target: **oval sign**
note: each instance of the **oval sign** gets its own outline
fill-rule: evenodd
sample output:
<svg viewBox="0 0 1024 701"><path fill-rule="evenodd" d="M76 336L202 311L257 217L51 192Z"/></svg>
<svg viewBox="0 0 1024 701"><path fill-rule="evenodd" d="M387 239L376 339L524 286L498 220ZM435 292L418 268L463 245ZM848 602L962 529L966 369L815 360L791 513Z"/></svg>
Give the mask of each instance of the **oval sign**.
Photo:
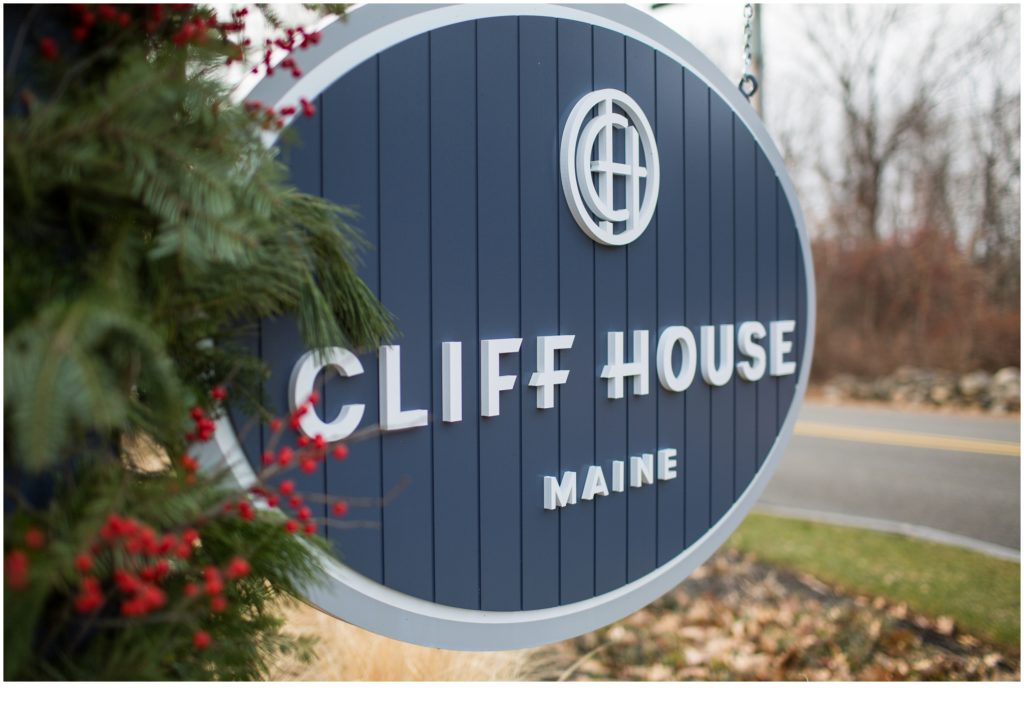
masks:
<svg viewBox="0 0 1024 701"><path fill-rule="evenodd" d="M653 18L627 6L378 6L364 7L323 30L323 41L304 55L302 79L265 78L250 96L275 106L315 97L316 117L294 122L301 145L284 148L297 187L352 208L369 246L360 273L396 318L401 334L382 349L334 349L324 357L307 354L290 319L265 319L251 342L273 370L266 389L276 411L284 415L306 396L312 383L329 377L315 412L304 418L303 431L352 440L349 459L294 478L300 491L348 497L352 506L342 528L324 528L342 564L328 562L329 579L306 593L314 606L367 629L418 644L463 649L508 649L568 638L615 621L667 592L713 553L739 524L769 480L790 437L808 377L814 332L814 285L809 245L792 185L761 121L731 83L696 49ZM244 483L271 439L267 428L246 430L247 418L234 414L219 423L214 446Z"/></svg>

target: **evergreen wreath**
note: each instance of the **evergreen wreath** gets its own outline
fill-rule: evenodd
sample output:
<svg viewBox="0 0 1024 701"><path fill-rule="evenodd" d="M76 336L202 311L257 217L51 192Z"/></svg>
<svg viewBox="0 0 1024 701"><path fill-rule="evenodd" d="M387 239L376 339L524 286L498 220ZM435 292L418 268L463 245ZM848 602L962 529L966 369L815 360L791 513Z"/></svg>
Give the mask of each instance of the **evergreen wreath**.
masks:
<svg viewBox="0 0 1024 701"><path fill-rule="evenodd" d="M280 604L321 575L320 559L327 551L302 496L288 479L271 487L266 480L287 469L311 470L328 450L343 460L348 447L305 438L270 455L255 486L244 494L226 487L217 469L201 471L188 449L209 439L227 400L270 422L278 440L285 442L298 417L270 417L261 390L268 370L239 340L262 317L293 314L308 347L373 347L394 331L391 318L355 273L359 244L348 210L289 186L287 169L262 137L290 117L314 114L309 100L277 109L234 102L220 75L225 65L241 61L254 74L286 70L299 77L301 50L320 40L314 29L286 26L270 9L241 7L221 19L209 7L186 5L5 6L5 24L15 27L5 64L4 267L5 679L252 679L264 677L275 654L310 654L310 642L284 634ZM255 48L246 36L247 20L260 13L275 37ZM337 500L331 514L342 519L348 504ZM337 6L317 6L321 14L342 12Z"/></svg>

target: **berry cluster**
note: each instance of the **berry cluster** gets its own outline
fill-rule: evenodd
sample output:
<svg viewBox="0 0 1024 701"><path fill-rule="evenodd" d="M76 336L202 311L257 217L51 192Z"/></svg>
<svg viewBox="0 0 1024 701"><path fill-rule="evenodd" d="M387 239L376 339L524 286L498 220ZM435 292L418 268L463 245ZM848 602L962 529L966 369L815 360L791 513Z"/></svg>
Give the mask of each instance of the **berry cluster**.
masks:
<svg viewBox="0 0 1024 701"><path fill-rule="evenodd" d="M206 600L200 611L209 610L209 615L225 613L229 607L227 584L249 576L253 568L244 557L237 555L222 567L208 565L199 570L191 561L201 543L199 530L189 527L180 532L160 532L132 517L111 513L98 530L91 546L74 556L74 567L78 587L70 603L78 614L118 613L125 618L138 618L168 609L172 590L183 581L182 591L187 600ZM5 556L5 573L8 587L23 590L29 585L31 560L28 551L44 549L48 540L42 530L31 526L23 536L25 548L14 548ZM203 649L212 642L208 633L198 630L193 641L196 648Z"/></svg>
<svg viewBox="0 0 1024 701"><path fill-rule="evenodd" d="M259 484L251 488L252 493L262 498L271 507L290 508L295 518L288 519L284 526L289 533L296 533L301 529L308 534L316 533L316 522L302 495L295 492L295 483L291 480L283 480L275 488L266 482L267 478L296 467L306 474L315 473L329 452L335 460L342 461L348 457L349 451L347 444L339 443L330 446L322 435L318 434L311 438L302 433L301 418L308 413L319 400L319 394L314 391L288 418L288 427L297 435L295 447L286 445L277 450L266 450L262 456L263 468L259 475ZM275 417L268 423L272 434L272 444L277 442L284 434L284 420ZM337 517L344 517L348 512L348 503L343 498L331 501L331 513Z"/></svg>
<svg viewBox="0 0 1024 701"><path fill-rule="evenodd" d="M250 575L252 566L239 554L222 567L207 565L200 569L193 559L202 537L196 526L161 532L130 516L110 512L87 547L73 558L75 590L70 603L76 612L84 616L116 613L125 618L139 618L170 609L172 596L179 591L187 602L201 602L204 615L218 615L229 611L229 584ZM222 515L253 521L257 512L251 499L258 496L267 506L282 508L288 515L282 526L287 533L315 534L318 524L306 499L326 500L323 496L298 494L294 480L284 479L272 486L268 480L294 468L308 474L316 471L329 454L336 460L346 460L350 451L345 443L329 444L322 435L306 436L301 429L301 420L320 399L316 391L286 419L276 418L268 422L273 433L272 446L289 432L295 434L295 443L265 452L256 487L223 503ZM26 589L31 579L31 552L45 549L49 538L39 527L28 527L23 536L23 547L12 548L5 557L6 584L13 589ZM217 423L198 405L189 412L195 427L186 435L190 444L211 440ZM186 453L179 460L187 484L195 484L199 465L195 457ZM349 505L344 499L330 499L330 514L339 518L347 516ZM200 651L213 643L207 631L196 630L192 644ZM227 400L228 391L221 385L209 391L215 405ZM199 527L218 515L216 509L198 518Z"/></svg>
<svg viewBox="0 0 1024 701"><path fill-rule="evenodd" d="M169 41L175 47L197 46L215 42L226 52L225 64L242 63L253 73L271 76L278 70L289 72L294 79L304 74L293 53L299 50L305 50L321 41L321 32L300 26L279 28L280 35L266 38L262 50L254 50L251 39L245 36L250 12L248 6L233 10L229 20L221 21L208 10L197 10L193 4L154 4L146 6L128 6L75 4L69 6L72 21L71 40L80 44L90 41L109 43L114 37L113 32L121 32L121 36ZM315 115L315 107L307 98L301 98L299 105L287 105L277 108L252 101L245 103L246 110L264 130L279 130L283 128L287 118L300 112L307 117ZM62 55L57 39L52 36L44 36L38 39L39 54L47 62L55 61ZM285 57L274 66L275 55L285 51ZM141 31L141 35L132 33L133 28Z"/></svg>
<svg viewBox="0 0 1024 701"><path fill-rule="evenodd" d="M249 489L249 494L224 502L223 509L224 514L236 514L245 521L252 521L257 513L249 496L261 498L267 506L284 510L292 515L283 526L290 533L303 532L310 535L316 533L317 527L311 508L305 503L306 497L296 492L295 482L286 478L275 486L267 481L288 470L297 468L306 474L315 473L329 453L337 462L348 458L349 448L345 443L329 444L323 436L318 434L311 438L302 433L301 420L319 400L319 394L315 391L287 418L287 425L296 435L295 444L266 450L261 457L262 468L257 476L257 484ZM215 429L215 421L199 406L194 406L190 413L195 428L185 436L190 444L211 440ZM186 453L179 459L188 483L193 484L200 464L193 456ZM272 432L271 447L279 442L284 436L285 420L274 418L267 424ZM335 499L330 502L332 515L341 519L347 515L349 506L345 499ZM210 393L214 402L221 402L228 397L227 389L217 385Z"/></svg>

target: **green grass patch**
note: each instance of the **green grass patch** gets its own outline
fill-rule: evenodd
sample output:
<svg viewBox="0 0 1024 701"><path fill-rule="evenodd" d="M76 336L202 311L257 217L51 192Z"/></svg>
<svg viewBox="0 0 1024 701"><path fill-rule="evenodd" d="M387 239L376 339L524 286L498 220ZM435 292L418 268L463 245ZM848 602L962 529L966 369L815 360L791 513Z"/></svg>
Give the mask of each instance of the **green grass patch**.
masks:
<svg viewBox="0 0 1024 701"><path fill-rule="evenodd" d="M731 538L728 544L771 564L806 573L851 592L905 602L912 610L930 617L951 616L961 630L1015 652L1020 651L1020 563L1005 561L963 549L891 534L754 513L749 516Z"/></svg>

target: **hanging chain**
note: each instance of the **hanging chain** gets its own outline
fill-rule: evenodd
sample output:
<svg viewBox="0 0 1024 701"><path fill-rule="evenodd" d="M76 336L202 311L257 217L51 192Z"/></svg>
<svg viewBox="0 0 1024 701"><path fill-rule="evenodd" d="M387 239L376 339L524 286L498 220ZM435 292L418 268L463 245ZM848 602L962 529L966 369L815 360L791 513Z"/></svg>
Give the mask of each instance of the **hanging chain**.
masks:
<svg viewBox="0 0 1024 701"><path fill-rule="evenodd" d="M744 5L743 14L745 19L744 34L744 71L738 85L740 91L748 100L758 91L758 82L755 76L751 71L753 57L752 52L752 21L754 13L753 5L748 3Z"/></svg>

